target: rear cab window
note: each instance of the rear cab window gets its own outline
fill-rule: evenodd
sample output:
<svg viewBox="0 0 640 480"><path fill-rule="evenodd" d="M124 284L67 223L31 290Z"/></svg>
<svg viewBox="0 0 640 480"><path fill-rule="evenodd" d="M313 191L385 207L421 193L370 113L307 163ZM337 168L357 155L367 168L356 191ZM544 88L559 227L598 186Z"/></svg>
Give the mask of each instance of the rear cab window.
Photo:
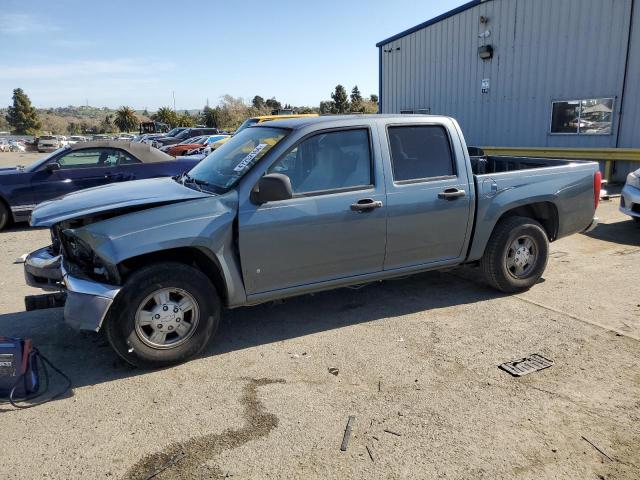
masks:
<svg viewBox="0 0 640 480"><path fill-rule="evenodd" d="M393 177L395 183L408 183L448 178L456 175L454 160L448 134L443 126L435 125L404 125L400 126L389 126L387 130Z"/></svg>

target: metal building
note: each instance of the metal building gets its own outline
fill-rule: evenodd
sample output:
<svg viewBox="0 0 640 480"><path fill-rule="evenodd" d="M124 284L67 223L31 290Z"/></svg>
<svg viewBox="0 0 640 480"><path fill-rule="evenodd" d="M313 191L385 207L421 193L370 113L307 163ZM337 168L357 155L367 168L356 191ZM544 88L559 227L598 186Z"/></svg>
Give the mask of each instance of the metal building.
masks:
<svg viewBox="0 0 640 480"><path fill-rule="evenodd" d="M616 160L639 160L640 151L626 150L640 148L640 12L634 0L474 0L440 16L379 42L379 104L381 113L428 113L450 115L460 122L469 144L490 147L526 147L529 153L558 153L556 149L563 148L564 156ZM634 167L626 161L606 172L619 181Z"/></svg>

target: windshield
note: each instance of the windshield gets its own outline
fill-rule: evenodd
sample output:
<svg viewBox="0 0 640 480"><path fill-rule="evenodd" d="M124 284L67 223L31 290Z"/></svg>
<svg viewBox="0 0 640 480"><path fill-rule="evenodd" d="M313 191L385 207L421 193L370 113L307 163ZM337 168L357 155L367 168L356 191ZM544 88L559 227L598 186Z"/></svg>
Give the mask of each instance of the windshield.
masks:
<svg viewBox="0 0 640 480"><path fill-rule="evenodd" d="M189 173L190 177L204 184L226 191L235 185L241 177L272 148L288 134L287 130L278 128L256 127L244 130L225 143L196 165Z"/></svg>
<svg viewBox="0 0 640 480"><path fill-rule="evenodd" d="M245 120L236 131L235 133L237 134L246 128L250 126L256 125L259 121L258 119L254 118L250 118L246 120Z"/></svg>
<svg viewBox="0 0 640 480"><path fill-rule="evenodd" d="M192 137L187 139L180 143L181 144L185 145L190 144L196 144L203 143L206 137L198 136L196 137Z"/></svg>
<svg viewBox="0 0 640 480"><path fill-rule="evenodd" d="M165 134L163 135L169 137L175 136L179 133L185 129L183 128L175 127L177 128L174 128Z"/></svg>
<svg viewBox="0 0 640 480"><path fill-rule="evenodd" d="M182 140L192 137L194 132L193 132L189 129L187 129L174 136L176 137L175 138Z"/></svg>

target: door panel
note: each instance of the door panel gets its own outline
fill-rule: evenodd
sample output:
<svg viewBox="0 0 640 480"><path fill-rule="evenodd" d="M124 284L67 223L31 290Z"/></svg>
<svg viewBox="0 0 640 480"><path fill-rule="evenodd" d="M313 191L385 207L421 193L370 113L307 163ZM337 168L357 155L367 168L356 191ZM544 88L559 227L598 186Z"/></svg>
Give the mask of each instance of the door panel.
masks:
<svg viewBox="0 0 640 480"><path fill-rule="evenodd" d="M384 259L386 235L386 199L383 182L373 180L371 139L369 130L361 128L320 133L305 139L275 162L268 171L290 176L295 198L258 205L247 202L240 208L239 217L241 260L247 295L294 287L368 273L381 271ZM370 205L357 207L358 202Z"/></svg>
<svg viewBox="0 0 640 480"><path fill-rule="evenodd" d="M469 225L472 194L469 189L466 171L457 168L447 131L440 125L414 125L394 126L387 129L388 149L387 165L390 173L387 177L388 227L386 258L384 268L391 269L458 259L464 255L463 249Z"/></svg>

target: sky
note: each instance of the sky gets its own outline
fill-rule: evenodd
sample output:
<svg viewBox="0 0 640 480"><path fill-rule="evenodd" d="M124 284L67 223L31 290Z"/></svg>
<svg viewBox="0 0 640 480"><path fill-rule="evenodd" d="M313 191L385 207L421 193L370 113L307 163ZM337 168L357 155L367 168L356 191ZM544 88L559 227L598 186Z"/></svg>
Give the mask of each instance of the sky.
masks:
<svg viewBox="0 0 640 480"><path fill-rule="evenodd" d="M356 84L363 95L378 94L378 59L377 42L463 4L467 0L307 0L245 0L235 1L157 0L150 2L135 0L82 1L76 0L0 0L0 106L10 105L13 88L21 87L27 93L36 107L43 108L72 105L119 107L124 104L139 109L154 110L161 106L173 106L173 91L177 110L202 108L208 100L214 106L225 93L250 100L255 94L266 98L275 97L283 103L315 106L328 98L338 82L350 90Z"/></svg>

